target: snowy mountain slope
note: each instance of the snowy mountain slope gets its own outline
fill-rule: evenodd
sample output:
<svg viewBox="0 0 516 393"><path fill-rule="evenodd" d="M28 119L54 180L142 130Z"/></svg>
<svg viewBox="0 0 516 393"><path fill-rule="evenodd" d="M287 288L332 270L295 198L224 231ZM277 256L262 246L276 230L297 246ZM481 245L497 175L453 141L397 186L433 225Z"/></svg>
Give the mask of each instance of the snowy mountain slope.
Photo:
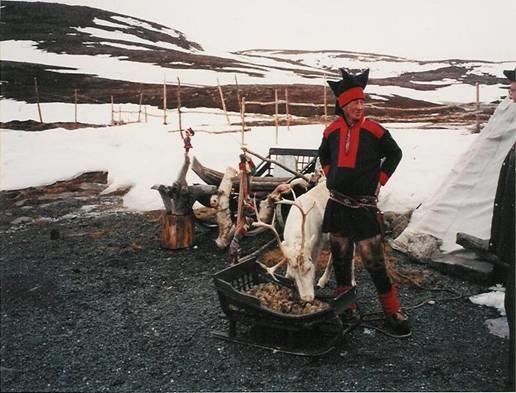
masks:
<svg viewBox="0 0 516 393"><path fill-rule="evenodd" d="M182 91L182 100L185 106L220 106L216 86L218 82L230 89L233 96L236 77L246 99L263 101L272 99L274 88L289 87L289 93L296 102L322 103L324 80L338 77L338 67L345 67L354 70L371 68L371 78L367 90L376 115L393 120L403 120L389 108L429 108L439 115L449 113L449 104L466 104L475 101L475 83L480 83L480 98L483 103L497 102L505 94L502 70L512 67L511 62L495 62L456 60L436 61L420 61L379 54L352 52L342 50L320 51L272 50L253 49L231 53L217 53L205 51L201 44L188 40L185 33L159 24L134 17L88 7L50 3L3 1L1 10L2 96L34 103L34 77L38 77L42 93L40 99L47 102L60 101L69 103L73 87L101 102L108 102L110 95L115 95L119 100L135 103L140 91L147 89L150 104L158 105L161 86L165 78L173 86L179 77L182 85L190 88ZM451 110L457 118L472 118L465 106ZM296 114L306 116L321 115L320 111L295 108ZM271 108L253 108L254 111L270 112ZM492 112L492 106L486 108L485 118ZM236 103L229 103L230 109L237 110Z"/></svg>

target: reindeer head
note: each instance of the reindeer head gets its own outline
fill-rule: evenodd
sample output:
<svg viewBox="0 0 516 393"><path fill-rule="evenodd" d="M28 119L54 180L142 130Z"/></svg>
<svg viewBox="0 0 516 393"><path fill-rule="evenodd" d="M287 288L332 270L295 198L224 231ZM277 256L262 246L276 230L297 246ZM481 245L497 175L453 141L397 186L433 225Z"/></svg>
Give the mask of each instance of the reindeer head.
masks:
<svg viewBox="0 0 516 393"><path fill-rule="evenodd" d="M270 268L262 265L272 277L277 269L287 262L287 271L286 276L294 281L299 294L300 299L304 301L313 301L315 296L314 290L315 274L315 267L311 257L309 246L306 242L305 235L305 225L306 217L315 204L315 203L306 213L298 203L291 201L283 200L278 203L289 204L296 207L301 213L301 218L300 236L296 238L297 241L293 244L286 245L285 242L281 242L280 237L274 226L274 217L272 224L267 224L259 220L253 225L265 227L273 231L275 235L284 258L276 265ZM310 245L312 240L310 239Z"/></svg>

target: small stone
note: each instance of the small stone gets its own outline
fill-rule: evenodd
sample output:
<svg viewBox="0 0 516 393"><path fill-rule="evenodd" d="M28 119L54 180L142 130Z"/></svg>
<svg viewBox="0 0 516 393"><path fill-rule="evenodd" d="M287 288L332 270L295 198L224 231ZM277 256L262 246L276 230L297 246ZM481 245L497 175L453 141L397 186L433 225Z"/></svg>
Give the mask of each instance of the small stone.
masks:
<svg viewBox="0 0 516 393"><path fill-rule="evenodd" d="M11 225L18 225L31 222L34 220L31 218L26 216L22 216L15 219L16 220L11 221Z"/></svg>
<svg viewBox="0 0 516 393"><path fill-rule="evenodd" d="M374 330L373 329L365 328L364 328L363 332L365 333L363 334L372 335L374 334Z"/></svg>

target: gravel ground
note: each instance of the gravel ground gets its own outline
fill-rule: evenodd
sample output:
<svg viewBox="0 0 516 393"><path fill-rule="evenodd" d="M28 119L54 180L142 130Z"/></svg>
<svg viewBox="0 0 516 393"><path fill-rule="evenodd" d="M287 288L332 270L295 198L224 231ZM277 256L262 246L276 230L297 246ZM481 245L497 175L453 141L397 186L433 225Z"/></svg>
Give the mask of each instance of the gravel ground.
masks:
<svg viewBox="0 0 516 393"><path fill-rule="evenodd" d="M63 210L69 214L57 221L41 220L16 226L6 224L18 214L4 208L0 240L1 280L1 391L113 391L128 392L189 391L502 391L506 375L507 340L489 334L484 321L498 316L494 309L472 304L465 296L455 300L438 300L453 297L450 293L399 285L402 304L408 307L433 298L437 303L409 310L414 335L406 339L391 338L374 330L357 328L333 352L318 358L299 357L218 340L210 335L213 330L227 331L228 323L221 316L221 309L211 276L227 266L227 254L218 250L214 243L216 232L196 227L193 249L173 251L161 248L159 242L160 225L155 214L110 212L71 214L64 206L78 208L77 201L56 203L38 207L38 217L57 217ZM397 268L423 275L429 286L455 290L466 296L482 292L487 287L428 270L423 266L399 259ZM359 289L358 300L364 313L379 310L370 279L360 268L357 276ZM270 238L262 237L244 241L244 253L250 252ZM50 240L51 230L59 231L59 240Z"/></svg>

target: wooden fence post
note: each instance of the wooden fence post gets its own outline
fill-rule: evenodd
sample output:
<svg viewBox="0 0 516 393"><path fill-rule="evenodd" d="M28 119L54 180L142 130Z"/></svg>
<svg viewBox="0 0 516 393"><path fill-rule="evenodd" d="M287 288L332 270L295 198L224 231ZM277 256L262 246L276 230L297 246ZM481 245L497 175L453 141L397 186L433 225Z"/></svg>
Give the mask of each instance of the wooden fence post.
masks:
<svg viewBox="0 0 516 393"><path fill-rule="evenodd" d="M145 123L149 122L148 121L147 109L147 105L145 105L144 108L144 113Z"/></svg>
<svg viewBox="0 0 516 393"><path fill-rule="evenodd" d="M39 116L40 123L43 123L42 116L42 114L40 104L39 92L38 87L37 79L35 76L34 80L35 86L35 92L37 103L38 112Z"/></svg>
<svg viewBox="0 0 516 393"><path fill-rule="evenodd" d="M288 92L288 88L285 88L285 103L286 117L287 129L289 132L290 128L290 120L289 109Z"/></svg>
<svg viewBox="0 0 516 393"><path fill-rule="evenodd" d="M278 91L279 90L275 89L275 144L278 145L278 130L279 126L278 121Z"/></svg>
<svg viewBox="0 0 516 393"><path fill-rule="evenodd" d="M143 98L143 94L144 93L140 92L139 97L139 105L138 118L138 122L141 122L142 103Z"/></svg>
<svg viewBox="0 0 516 393"><path fill-rule="evenodd" d="M235 78L236 89L237 95L237 100L239 109L240 109L241 101L240 92L237 77L236 73L234 76Z"/></svg>
<svg viewBox="0 0 516 393"><path fill-rule="evenodd" d="M167 125L167 93L166 80L164 80L163 89L163 107L164 115L163 124L166 125Z"/></svg>
<svg viewBox="0 0 516 393"><path fill-rule="evenodd" d="M245 144L244 140L245 128L245 97L242 97L241 105L240 105L241 125L241 145L244 146Z"/></svg>
<svg viewBox="0 0 516 393"><path fill-rule="evenodd" d="M111 98L111 125L113 126L115 124L114 115L114 99L112 95Z"/></svg>
<svg viewBox="0 0 516 393"><path fill-rule="evenodd" d="M182 130L182 126L181 109L181 99L180 90L181 86L179 77L177 77L177 100L178 118L178 122L179 130Z"/></svg>
<svg viewBox="0 0 516 393"><path fill-rule="evenodd" d="M222 89L220 85L219 79L217 77L217 81L219 93L222 105L222 108L224 112L226 117L227 123L229 125L231 124L230 119L227 112L225 102L223 93Z"/></svg>
<svg viewBox="0 0 516 393"><path fill-rule="evenodd" d="M76 125L77 123L77 105L78 101L77 94L77 89L74 89L74 103L75 101L74 109L75 117L74 115L75 123Z"/></svg>
<svg viewBox="0 0 516 393"><path fill-rule="evenodd" d="M480 131L480 119L479 121L480 108L479 95L480 97L479 90L479 84L480 83L476 82L476 133L479 133Z"/></svg>
<svg viewBox="0 0 516 393"><path fill-rule="evenodd" d="M122 113L121 106L119 103L119 125L123 124L122 123Z"/></svg>

